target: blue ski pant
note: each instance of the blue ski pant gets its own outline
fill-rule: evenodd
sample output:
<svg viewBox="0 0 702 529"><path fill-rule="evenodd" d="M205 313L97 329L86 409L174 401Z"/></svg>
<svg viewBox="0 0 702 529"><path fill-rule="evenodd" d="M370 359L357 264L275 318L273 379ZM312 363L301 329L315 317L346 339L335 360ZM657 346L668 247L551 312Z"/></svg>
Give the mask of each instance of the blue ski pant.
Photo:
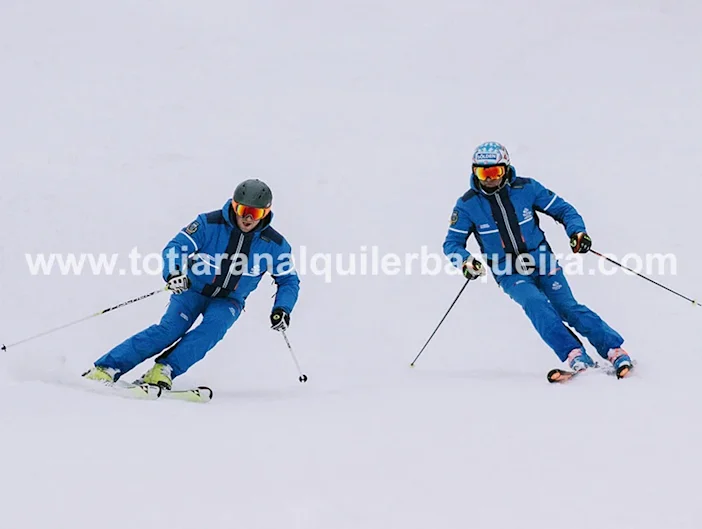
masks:
<svg viewBox="0 0 702 529"><path fill-rule="evenodd" d="M172 294L166 311L159 323L153 325L122 342L95 362L95 366L108 367L119 370L118 376L128 372L142 362L168 349L155 361L171 366L173 378L182 374L204 357L225 335L240 315L240 308L233 300L224 298L210 298L190 290L179 294ZM200 314L204 317L200 325L190 330Z"/></svg>
<svg viewBox="0 0 702 529"><path fill-rule="evenodd" d="M563 362L574 348L584 349L582 343L564 323L566 323L587 339L595 348L600 356L606 359L609 349L620 347L623 343L623 338L594 312L584 305L577 303L562 270L560 267L549 275L541 275L535 272L530 275L513 274L500 278L500 287L515 301L521 306L541 337Z"/></svg>

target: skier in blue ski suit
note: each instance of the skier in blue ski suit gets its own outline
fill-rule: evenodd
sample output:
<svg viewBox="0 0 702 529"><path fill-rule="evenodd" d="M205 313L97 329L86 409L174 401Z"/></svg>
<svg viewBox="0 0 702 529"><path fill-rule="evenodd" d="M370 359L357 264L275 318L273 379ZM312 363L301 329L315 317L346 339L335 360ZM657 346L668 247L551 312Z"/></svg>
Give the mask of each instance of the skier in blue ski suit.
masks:
<svg viewBox="0 0 702 529"><path fill-rule="evenodd" d="M233 199L228 200L221 209L200 215L173 238L163 250L163 276L173 293L166 311L160 322L127 339L96 361L94 368L84 374L87 378L113 381L147 359L161 353L154 367L140 381L170 389L172 379L184 373L220 341L240 315L249 294L256 289L265 272L270 272L278 288L271 315L272 329L286 330L299 293L299 278L293 265L290 244L271 225L273 214L270 210L272 195L268 186L258 180L247 180L238 186ZM203 318L200 325L190 331L200 314Z"/></svg>
<svg viewBox="0 0 702 529"><path fill-rule="evenodd" d="M590 341L602 358L610 360L622 376L631 368L630 358L622 348L623 338L594 312L575 300L562 269L556 259L539 225L539 214L549 215L564 226L575 253L586 253L592 245L582 218L573 206L535 180L517 176L505 147L493 141L479 145L474 154L470 189L456 203L443 247L444 252L469 280L485 274L483 264L466 250L467 239L474 234L498 285L521 306L542 338L562 361L566 361L575 372L594 365L582 343L564 322Z"/></svg>

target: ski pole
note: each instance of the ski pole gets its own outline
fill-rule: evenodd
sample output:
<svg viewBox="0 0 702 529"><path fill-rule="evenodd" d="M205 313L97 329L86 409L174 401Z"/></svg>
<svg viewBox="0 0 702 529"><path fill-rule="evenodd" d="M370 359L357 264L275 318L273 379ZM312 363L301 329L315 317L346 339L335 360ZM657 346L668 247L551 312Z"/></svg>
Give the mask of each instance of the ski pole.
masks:
<svg viewBox="0 0 702 529"><path fill-rule="evenodd" d="M430 342L442 324L454 306L462 294L464 290L470 281L471 280L467 280L452 303L439 323L431 335L417 355L410 365L410 367L414 367L416 362Z"/></svg>
<svg viewBox="0 0 702 529"><path fill-rule="evenodd" d="M307 382L308 379L306 375L302 373L300 366L296 357L294 353L288 338L285 332L285 330L281 329L281 333L284 338L291 355L295 364L299 374L299 379L298 377L299 382L303 383Z"/></svg>
<svg viewBox="0 0 702 529"><path fill-rule="evenodd" d="M606 260L611 263L616 265L654 284L655 285L676 295L695 305L702 306L699 302L680 293L644 275L639 273L632 269L594 250L589 250L594 254Z"/></svg>
<svg viewBox="0 0 702 529"><path fill-rule="evenodd" d="M13 347L47 335L74 325L95 317L115 310L168 290L167 286L149 293L105 309L80 319L60 326L40 333L11 344L7 345L4 344L0 346L0 350L6 351L8 347Z"/></svg>

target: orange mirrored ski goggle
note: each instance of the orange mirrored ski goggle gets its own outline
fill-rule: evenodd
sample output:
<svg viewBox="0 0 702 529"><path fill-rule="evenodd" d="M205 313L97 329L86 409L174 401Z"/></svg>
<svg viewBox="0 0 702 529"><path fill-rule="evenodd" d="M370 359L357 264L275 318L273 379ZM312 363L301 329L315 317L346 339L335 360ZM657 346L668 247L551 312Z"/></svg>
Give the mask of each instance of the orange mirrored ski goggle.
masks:
<svg viewBox="0 0 702 529"><path fill-rule="evenodd" d="M271 208L263 208L248 206L234 202L232 202L236 215L243 218L250 216L255 221L260 220L267 216Z"/></svg>
<svg viewBox="0 0 702 529"><path fill-rule="evenodd" d="M507 170L506 166L499 165L497 166L476 166L472 169L477 178L482 181L500 179L506 174Z"/></svg>

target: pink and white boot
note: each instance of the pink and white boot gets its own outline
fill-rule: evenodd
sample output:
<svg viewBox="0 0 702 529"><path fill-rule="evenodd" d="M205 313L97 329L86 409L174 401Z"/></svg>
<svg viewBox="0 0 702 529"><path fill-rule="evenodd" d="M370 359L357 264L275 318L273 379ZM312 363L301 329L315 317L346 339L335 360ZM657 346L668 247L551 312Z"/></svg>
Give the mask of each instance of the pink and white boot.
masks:
<svg viewBox="0 0 702 529"><path fill-rule="evenodd" d="M612 364L615 370L617 378L620 379L625 377L630 373L633 368L633 363L630 357L626 351L620 347L612 349L608 352L608 359Z"/></svg>
<svg viewBox="0 0 702 529"><path fill-rule="evenodd" d="M595 363L589 355L581 348L576 348L571 351L568 356L566 360L570 368L574 372L580 372L592 367L596 367Z"/></svg>

